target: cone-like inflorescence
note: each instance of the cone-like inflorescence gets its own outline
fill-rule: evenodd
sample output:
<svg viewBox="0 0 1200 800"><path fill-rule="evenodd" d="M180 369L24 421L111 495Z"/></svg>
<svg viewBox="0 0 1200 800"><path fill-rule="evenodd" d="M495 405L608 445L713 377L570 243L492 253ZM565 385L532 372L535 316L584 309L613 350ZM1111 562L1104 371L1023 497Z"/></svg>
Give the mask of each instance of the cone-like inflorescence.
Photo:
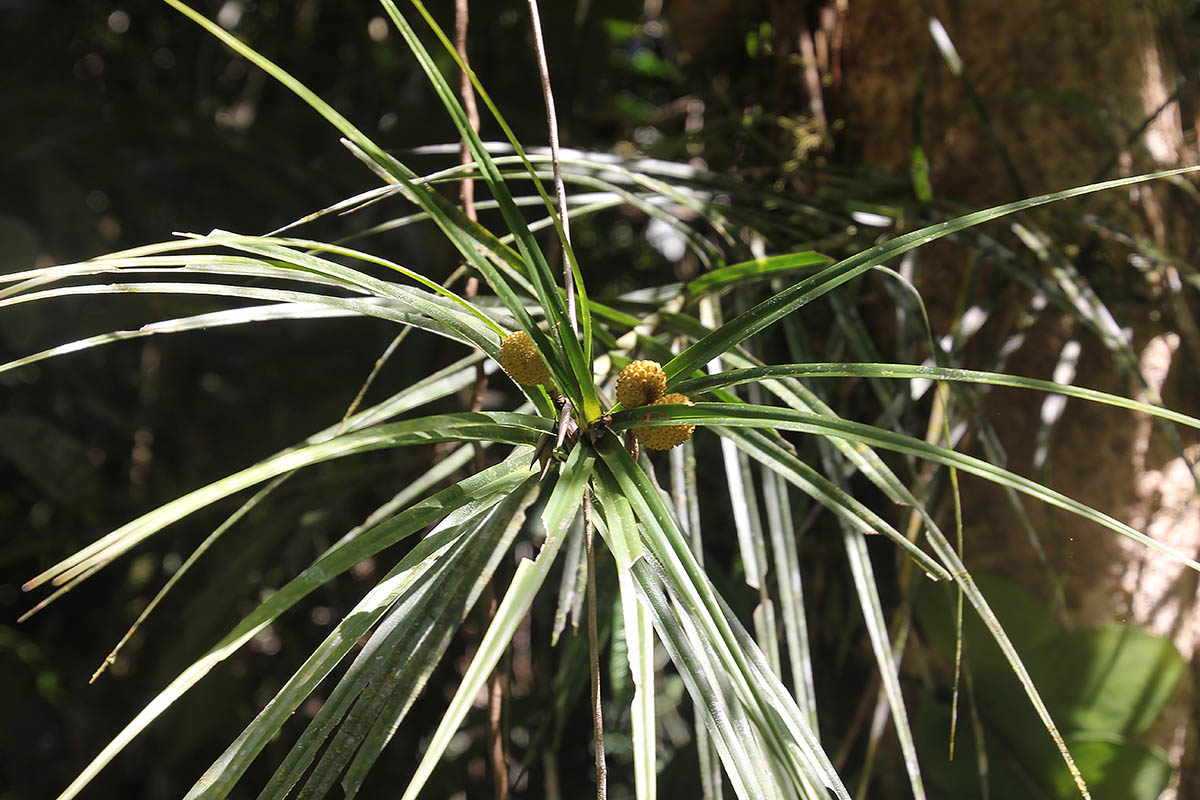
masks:
<svg viewBox="0 0 1200 800"><path fill-rule="evenodd" d="M668 450L688 440L694 432L695 426L690 424L663 426L641 427L633 429L637 441L646 448L652 450ZM686 395L679 393L671 393L663 396L650 405L657 405L676 404L693 405L692 401ZM646 414L646 419L652 419L654 415Z"/></svg>
<svg viewBox="0 0 1200 800"><path fill-rule="evenodd" d="M632 408L652 404L664 395L666 388L666 375L660 364L652 360L639 360L632 362L622 369L618 377L616 388L618 399L625 408Z"/></svg>
<svg viewBox="0 0 1200 800"><path fill-rule="evenodd" d="M505 338L501 345L500 364L507 374L518 384L530 386L548 382L551 378L551 373L527 333L518 331Z"/></svg>

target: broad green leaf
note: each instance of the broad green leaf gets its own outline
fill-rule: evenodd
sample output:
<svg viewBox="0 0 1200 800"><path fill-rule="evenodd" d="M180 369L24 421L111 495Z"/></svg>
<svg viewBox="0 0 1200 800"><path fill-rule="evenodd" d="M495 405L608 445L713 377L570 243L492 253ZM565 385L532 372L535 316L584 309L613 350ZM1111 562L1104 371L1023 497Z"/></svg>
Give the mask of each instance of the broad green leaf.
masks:
<svg viewBox="0 0 1200 800"><path fill-rule="evenodd" d="M1126 736L1142 730L1156 718L1172 693L1183 662L1170 642L1128 625L1059 632L1048 606L1022 587L1007 580L985 574L978 576L1001 620L1012 632L1033 678L1046 697L1048 707L1067 733L1066 740L1095 797L1157 797L1170 772L1161 770L1162 755L1127 743ZM977 616L970 615L963 621L969 646L967 653L975 679L984 726L1000 746L992 748L992 790L1021 785L1009 764L1014 761L1020 773L1035 776L1045 789L1062 798L1071 795L1072 779L1050 749L1027 734L1036 722L1021 702L1021 690ZM948 661L954 652L954 623L943 593L924 586L916 595L916 608L923 630ZM968 740L958 755L965 763L952 765L943 762L945 719L941 731L925 729L921 734L926 747L921 762L935 765L943 785L950 781L959 791L978 782L970 766L973 744ZM1152 785L1158 786L1151 795L1143 793ZM1133 788L1148 779L1142 790ZM933 712L923 707L922 716Z"/></svg>
<svg viewBox="0 0 1200 800"><path fill-rule="evenodd" d="M1118 743L1104 738L1081 734L1068 737L1067 742L1079 765L1081 771L1092 788L1094 800L1157 800L1169 785L1173 770L1165 752L1158 749L1126 742ZM1048 779L1052 789L1060 796L1068 796L1073 787L1072 778L1058 763Z"/></svg>
<svg viewBox="0 0 1200 800"><path fill-rule="evenodd" d="M1051 711L1067 730L1103 734L1136 735L1149 727L1173 695L1185 668L1185 662L1172 642L1135 626L1115 624L1103 627L1072 630L1045 642L1031 652L1028 661L1031 673L1047 698Z"/></svg>

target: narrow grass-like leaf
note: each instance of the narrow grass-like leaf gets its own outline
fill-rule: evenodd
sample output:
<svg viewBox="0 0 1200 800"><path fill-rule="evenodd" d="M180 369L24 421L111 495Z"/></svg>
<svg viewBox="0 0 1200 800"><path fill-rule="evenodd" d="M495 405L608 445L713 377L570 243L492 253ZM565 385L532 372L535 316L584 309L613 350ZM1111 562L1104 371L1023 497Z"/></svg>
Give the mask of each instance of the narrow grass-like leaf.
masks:
<svg viewBox="0 0 1200 800"><path fill-rule="evenodd" d="M675 514L688 538L697 563L703 564L703 541L701 529L694 440L688 439L681 447L673 448L669 454L671 469L671 493ZM720 757L709 731L710 724L706 722L703 712L698 707L693 710L699 762L702 800L720 800L722 793Z"/></svg>
<svg viewBox="0 0 1200 800"><path fill-rule="evenodd" d="M634 516L627 499L617 494L604 494L601 499L605 504L605 519L607 523L608 542L617 563L621 608L624 624L628 665L635 688L630 707L634 756L635 794L637 800L654 800L657 792L656 773L656 759L657 747L654 699L654 638L649 614L637 592L631 573L632 565L642 554L642 545L638 536Z"/></svg>
<svg viewBox="0 0 1200 800"><path fill-rule="evenodd" d="M586 402L596 400L589 367L592 359L592 329L586 287L563 220L558 219L558 212L548 193L535 176L534 187L543 200L549 216L554 225L577 291L583 345L580 362L576 364L573 344L563 341L567 357L585 385L583 410L587 419L594 419L591 408ZM501 128L514 151L530 174L534 174L534 170L519 141L469 64L465 63L453 45L420 0L412 0L412 4L438 39L449 57L454 61ZM486 172L497 169L487 147L483 144L473 126L468 124L465 129L460 126L462 141L466 142L505 215L514 207L507 187L502 180L494 187ZM533 274L543 270L548 278L547 287L555 286L556 282L522 218L518 214L513 217L521 223L515 225L509 220L510 228L523 254L533 259ZM548 316L554 317L561 332L567 321L561 317L560 306L563 301L556 291L554 300L558 302L547 310ZM446 92L441 96L455 122L459 123L457 100L453 92ZM380 0L397 25L405 25L392 0ZM437 81L443 77L438 73L427 75L441 94ZM419 48L421 43L414 36L409 43ZM419 60L422 54L413 49ZM552 160L561 154L553 153Z"/></svg>
<svg viewBox="0 0 1200 800"><path fill-rule="evenodd" d="M595 393L590 364L585 358L582 344L570 326L565 306L550 268L514 202L505 181L469 121L454 91L410 25L391 0L381 0L381 4L401 34L470 150L490 191L499 204L501 213L514 236L523 260L530 266L528 275L537 290L539 299L553 325L562 354L574 380L566 381L567 374L555 374L561 388L590 421L600 416L600 408ZM453 47L419 2L413 2L426 21L453 54ZM526 330L541 350L543 344L534 330ZM547 359L551 369L555 369L554 359ZM564 253L569 247L564 238ZM548 211L555 213L551 203Z"/></svg>
<svg viewBox="0 0 1200 800"><path fill-rule="evenodd" d="M562 545L567 530L579 509L584 489L591 473L594 457L586 447L576 446L563 467L542 515L547 537L535 561L522 560L468 668L401 800L415 800L461 723L475 697L503 653L549 572Z"/></svg>
<svg viewBox="0 0 1200 800"><path fill-rule="evenodd" d="M822 504L854 529L866 533L881 533L903 550L931 577L944 580L952 579L945 568L877 514L770 437L760 431L717 427L716 433L734 442L739 448Z"/></svg>
<svg viewBox="0 0 1200 800"><path fill-rule="evenodd" d="M295 248L339 255L384 267L408 277L430 290L450 300L466 312L475 316L499 334L505 333L490 318L478 311L474 304L449 289L417 272L384 258L344 246L306 239L248 236L216 231L208 235L192 237L199 243L228 247L279 259L330 276L362 282L366 279L371 281L365 287L385 296L390 284L372 279L364 273L345 268L326 259L317 258L308 253L296 253Z"/></svg>
<svg viewBox="0 0 1200 800"><path fill-rule="evenodd" d="M550 422L541 417L507 412L462 412L382 425L280 453L261 463L196 490L150 512L110 533L27 582L23 588L29 591L50 579L56 587L74 579L93 566L107 563L168 525L220 499L281 474L328 460L385 448L450 441L470 441L481 440L518 445L534 445L542 434L550 432Z"/></svg>
<svg viewBox="0 0 1200 800"><path fill-rule="evenodd" d="M280 303L232 309L149 323L132 330L114 331L89 337L47 349L0 365L0 372L11 370L54 357L65 355L120 341L157 335L277 320L322 319L357 316L356 312L346 309L334 309L321 304L309 303Z"/></svg>
<svg viewBox="0 0 1200 800"><path fill-rule="evenodd" d="M911 727L899 681L899 668L893 656L891 643L878 592L878 584L873 572L863 533L844 527L843 537L851 572L883 686L915 800L923 800L925 793Z"/></svg>
<svg viewBox="0 0 1200 800"><path fill-rule="evenodd" d="M186 668L141 711L101 752L62 793L57 800L69 800L77 795L99 772L139 734L216 665L227 658L280 615L314 590L353 565L470 503L484 501L495 494L509 491L529 474L528 450L523 450L500 464L439 492L379 526L356 537L338 542L303 572L262 603L203 656Z"/></svg>
<svg viewBox="0 0 1200 800"><path fill-rule="evenodd" d="M793 691L814 730L818 729L816 694L798 551L797 538L790 501L785 483L773 469L765 466L763 474L764 506L766 525L770 538L779 595L785 642L789 658Z"/></svg>
<svg viewBox="0 0 1200 800"><path fill-rule="evenodd" d="M638 426L684 422L702 425L770 428L837 437L902 453L960 469L1003 486L1007 486L1108 528L1165 554L1199 572L1200 563L1182 553L1147 536L1114 518L1040 484L982 460L905 435L845 420L836 420L793 410L762 406L704 403L693 406L657 406L654 420L643 420L634 412L624 411L615 416L612 423L614 430Z"/></svg>
<svg viewBox="0 0 1200 800"><path fill-rule="evenodd" d="M743 262L710 271L688 282L685 289L687 296L692 297L708 292L717 291L750 280L764 280L778 275L799 271L807 271L830 264L833 259L818 253L809 251L795 253Z"/></svg>
<svg viewBox="0 0 1200 800"><path fill-rule="evenodd" d="M62 297L108 294L168 294L229 297L280 302L303 302L319 304L330 308L350 310L363 316L374 317L413 326L483 350L494 357L499 357L499 344L494 334L472 318L449 311L409 290L408 298L438 315L434 318L411 311L407 302L400 304L381 298L335 297L304 292L211 283L164 283L125 283L64 287L19 295L0 301L1 307Z"/></svg>
<svg viewBox="0 0 1200 800"><path fill-rule="evenodd" d="M532 475L474 526L470 543L461 542L462 556L453 567L442 570L428 595L404 609L395 608L396 619L384 619L391 631L377 631L378 668L368 674L345 675L335 693L346 685L346 691L354 703L299 793L298 798L324 797L345 765L353 757L342 783L347 798L355 796L363 778L395 731L448 646L524 522L526 509L533 500L538 481ZM273 797L282 799L310 761L323 735L303 745L298 741L293 753L301 753L301 766L292 770L290 781L280 781L278 794L263 793L262 800Z"/></svg>
<svg viewBox="0 0 1200 800"><path fill-rule="evenodd" d="M652 616L655 628L693 699L696 716L710 737L708 741L728 768L730 777L738 796L742 798L776 798L781 796L766 758L761 739L747 721L728 675L694 625L689 625L686 613L668 597L661 567L646 554L638 543L639 556L631 562L631 574L645 606ZM610 530L621 527L619 501L629 502L617 482L606 469L600 468L597 475L596 490ZM655 563L655 568L647 569L649 563Z"/></svg>
<svg viewBox="0 0 1200 800"><path fill-rule="evenodd" d="M556 647L570 615L575 631L579 621L578 607L583 596L586 573L582 516L568 531L562 574L551 636L551 646Z"/></svg>
<svg viewBox="0 0 1200 800"><path fill-rule="evenodd" d="M687 625L688 617L669 597L661 568L654 569L651 558L644 557L633 563L632 573L639 591L651 613L658 636L666 648L693 700L697 717L701 719L720 758L725 765L736 795L744 800L773 800L784 797L761 739L750 725L732 687L728 674L705 643L694 625Z"/></svg>
<svg viewBox="0 0 1200 800"><path fill-rule="evenodd" d="M376 721L362 742L341 783L348 799L354 797L360 789L368 771L378 758L394 734L458 630L468 611L473 608L486 583L491 580L497 566L508 553L513 540L523 525L528 505L536 495L515 493L508 498L511 502L500 510L498 521L506 521L500 535L484 542L476 558L464 571L469 590L457 616L447 616L440 641L435 641L406 657L402 679L395 685L380 686L379 693L386 701ZM398 649L403 654L405 649L402 643Z"/></svg>
<svg viewBox="0 0 1200 800"><path fill-rule="evenodd" d="M338 129L357 152L362 153L375 168L390 181L400 186L405 197L426 211L456 248L481 274L534 340L538 348L546 359L560 386L570 390L572 384L567 382L549 340L534 325L507 281L496 271L482 254L476 243L482 244L490 251L493 246L504 249L490 233L464 215L462 211L430 188L416 183L419 177L385 152L348 120L295 78L214 22L200 14L180 0L164 0L210 33L224 44L262 69L306 102Z"/></svg>
<svg viewBox="0 0 1200 800"><path fill-rule="evenodd" d="M748 716L770 749L775 776L798 791L805 785L829 787L840 798L848 800L849 795L793 699L764 661L759 650L722 605L703 570L699 567L660 496L644 473L611 436L597 442L599 453L640 520L644 547L662 566L672 593L703 628L704 634L728 674ZM727 772L735 766L726 762Z"/></svg>
<svg viewBox="0 0 1200 800"><path fill-rule="evenodd" d="M495 495L483 503L472 504L451 514L394 568L338 623L319 647L189 791L188 799L204 797L213 800L227 796L252 762L304 700L385 614L390 615L388 630L396 629L405 614L420 610L444 584L442 577L456 568L477 541L482 542L496 525L488 525L509 495ZM298 757L310 759L321 740L310 735L341 703L340 695L355 695L362 685L348 675L339 684L282 765L280 772ZM361 672L361 665L371 662L383 637L377 633L357 657L352 672Z"/></svg>
<svg viewBox="0 0 1200 800"><path fill-rule="evenodd" d="M903 235L844 260L766 300L722 326L688 348L663 367L669 378L689 374L715 356L738 344L806 304L877 265L910 250L954 233L1009 214L1068 198L1200 170L1199 165L1077 187L987 209L969 214Z"/></svg>

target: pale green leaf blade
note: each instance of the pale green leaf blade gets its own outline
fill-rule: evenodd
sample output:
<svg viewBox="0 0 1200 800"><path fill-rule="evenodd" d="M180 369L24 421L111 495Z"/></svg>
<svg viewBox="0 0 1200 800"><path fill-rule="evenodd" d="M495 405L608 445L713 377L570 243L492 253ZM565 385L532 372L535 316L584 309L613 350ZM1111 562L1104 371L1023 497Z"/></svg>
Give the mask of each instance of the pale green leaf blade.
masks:
<svg viewBox="0 0 1200 800"><path fill-rule="evenodd" d="M657 746L654 699L654 637L649 613L638 593L631 572L633 564L643 553L633 513L627 500L619 494L605 493L600 497L604 504L608 543L617 563L621 609L625 632L628 664L635 688L630 705L634 757L635 793L637 800L654 800L657 794L656 767Z"/></svg>
<svg viewBox="0 0 1200 800"><path fill-rule="evenodd" d="M973 226L1017 212L1064 199L1200 170L1200 166L1193 166L1093 184L1038 196L972 213L903 235L844 260L764 301L713 332L691 346L664 366L668 379L689 374L716 356L738 344L806 304L874 267L907 251Z"/></svg>
<svg viewBox="0 0 1200 800"><path fill-rule="evenodd" d="M385 448L450 441L470 441L481 440L518 445L535 445L542 434L550 432L550 422L544 418L508 412L462 412L381 425L279 453L263 462L189 493L124 525L38 575L23 586L27 591L49 580L58 586L74 579L94 566L106 564L170 524L224 497L282 474L325 461Z"/></svg>
<svg viewBox="0 0 1200 800"><path fill-rule="evenodd" d="M477 693L499 660L549 572L562 545L567 530L578 511L586 485L591 473L594 456L583 447L575 447L561 471L558 480L542 515L547 537L535 561L522 560L468 668L401 800L415 800L460 725Z"/></svg>
<svg viewBox="0 0 1200 800"><path fill-rule="evenodd" d="M700 425L769 428L836 437L906 454L954 467L1023 493L1101 525L1169 556L1192 569L1200 571L1200 563L1175 549L1153 539L1112 517L1038 483L982 460L905 435L858 423L775 407L708 403L699 403L694 406L661 406L655 408L656 420L640 420L635 413L624 411L613 417L613 429L677 422L686 422Z"/></svg>
<svg viewBox="0 0 1200 800"><path fill-rule="evenodd" d="M340 541L303 572L266 600L206 653L184 670L164 689L122 730L60 795L58 800L71 800L119 753L137 736L216 665L227 658L286 610L334 576L373 554L464 506L512 488L529 474L527 450L498 465L439 492L376 528L357 537Z"/></svg>
<svg viewBox="0 0 1200 800"><path fill-rule="evenodd" d="M712 375L682 380L672 386L672 390L694 396L719 388L783 377L806 378L867 378L948 381L1018 388L1072 397L1152 415L1193 428L1200 428L1200 419L1195 417L1129 398L1073 385L999 373L933 366L877 363L827 363L816 363L766 366L732 370Z"/></svg>

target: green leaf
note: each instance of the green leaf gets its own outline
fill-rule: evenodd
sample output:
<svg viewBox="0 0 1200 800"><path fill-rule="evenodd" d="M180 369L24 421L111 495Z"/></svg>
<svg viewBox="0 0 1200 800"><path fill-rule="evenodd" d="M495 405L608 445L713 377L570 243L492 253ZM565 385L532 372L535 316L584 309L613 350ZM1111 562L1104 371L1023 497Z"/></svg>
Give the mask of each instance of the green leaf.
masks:
<svg viewBox="0 0 1200 800"><path fill-rule="evenodd" d="M381 4L401 34L470 150L515 240L524 262L530 266L529 275L537 291L539 300L552 324L560 350L550 349L542 334L531 326L525 330L535 342L553 372L560 362L556 356L561 353L570 369L573 380L567 381L568 374L559 369L554 373L560 387L589 420L600 417L599 401L596 397L590 362L585 357L581 342L570 326L567 313L555 277L515 203L502 175L471 125L453 90L409 24L391 0L381 0ZM414 1L414 5L451 54L455 50L421 4ZM549 213L554 214L553 205L546 196Z"/></svg>
<svg viewBox="0 0 1200 800"><path fill-rule="evenodd" d="M1185 668L1185 662L1171 641L1134 626L1114 624L1100 628L1085 628L1067 632L1045 641L1031 652L1028 661L1031 673L1048 700L1048 706L1067 731L1130 736L1140 733L1150 726L1173 695Z"/></svg>
<svg viewBox="0 0 1200 800"><path fill-rule="evenodd" d="M704 293L726 288L754 279L764 279L829 264L833 259L815 252L807 251L747 261L713 270L687 283L685 291L690 298Z"/></svg>
<svg viewBox="0 0 1200 800"><path fill-rule="evenodd" d="M315 303L292 303L288 302L232 309L145 324L133 330L115 331L85 338L44 350L0 365L0 373L44 360L120 341L157 335L276 320L321 319L356 316L356 312L346 309L329 307Z"/></svg>
<svg viewBox="0 0 1200 800"><path fill-rule="evenodd" d="M29 581L22 587L29 590L49 580L56 586L82 579L93 568L103 566L168 525L218 500L284 473L328 460L385 448L450 441L482 440L518 445L535 445L542 434L551 432L550 422L544 418L508 412L465 412L434 416L383 425L282 452L254 466L189 493L130 522L60 562Z"/></svg>
<svg viewBox="0 0 1200 800"><path fill-rule="evenodd" d="M413 326L482 350L490 355L498 356L499 344L494 334L475 319L448 310L414 290L400 290L395 293L407 295L402 303L396 304L382 298L336 297L305 292L211 283L184 283L178 282L130 283L72 286L19 295L0 301L0 307L67 296L111 294L163 294L220 296L281 302L307 302Z"/></svg>
<svg viewBox="0 0 1200 800"><path fill-rule="evenodd" d="M1060 633L1052 612L1047 603L1019 584L995 575L976 572L973 579L986 597L998 620L1009 633L1013 644L1020 653L1027 657L1038 647ZM912 603L924 636L948 658L952 658L955 651L955 623L944 589L928 584L918 586ZM967 639L981 638L978 647L987 648L992 646L981 627L967 633ZM974 668L986 671L996 658L982 657ZM998 651L992 651L996 656L1000 655Z"/></svg>
<svg viewBox="0 0 1200 800"><path fill-rule="evenodd" d="M640 419L639 410L618 412L611 423L614 430L649 425L659 425L683 422L700 425L772 428L835 437L907 454L960 469L1003 486L1009 487L1115 531L1146 546L1164 553L1192 569L1200 571L1200 563L1179 551L1153 539L1108 515L1098 511L1034 481L979 459L905 435L858 423L775 407L724 403L698 403L693 406L656 405L653 420Z"/></svg>
<svg viewBox="0 0 1200 800"><path fill-rule="evenodd" d="M698 633L727 678L736 702L725 710L746 716L752 733L772 757L766 765L773 777L771 785L788 786L798 793L817 786L829 787L843 800L850 798L794 700L766 664L761 652L719 599L705 572L700 568L661 497L645 475L613 437L604 437L596 445L621 494L628 499L638 520L647 555L635 565L652 607L657 603L644 563L661 565L661 579L684 618L697 627ZM722 758L730 775L740 768L726 740L721 740ZM671 626L655 624L662 640L680 644ZM693 695L697 703L711 702L706 695ZM699 658L703 651L693 651L690 657ZM689 657L686 650L676 650L681 657ZM721 736L721 728L714 728L714 735ZM655 619L668 619L659 612Z"/></svg>
<svg viewBox="0 0 1200 800"><path fill-rule="evenodd" d="M951 234L1012 213L1072 197L1200 170L1200 165L1099 183L1043 195L973 213L902 235L891 241L871 248L838 263L766 300L722 326L689 347L664 366L669 380L680 375L687 375L710 360L820 296L870 269L910 250Z"/></svg>
<svg viewBox="0 0 1200 800"><path fill-rule="evenodd" d="M689 538L689 542L697 563L703 564L703 541L696 474L696 463L694 442L690 439L670 452L672 503L676 518ZM720 756L709 732L710 724L706 722L702 706L693 706L693 715L699 762L702 800L718 800L722 797ZM815 710L806 707L811 727L817 729ZM801 700L802 707L810 705Z"/></svg>
<svg viewBox="0 0 1200 800"><path fill-rule="evenodd" d="M323 725L346 701L353 700L374 673L367 674L362 665L387 660L379 657L385 629L389 633L399 628L406 614L424 614L425 606L453 596L447 579L471 570L464 563L471 551L482 552L486 542L507 522L503 509L510 497L524 494L519 490L512 494L495 496L480 504L471 504L451 514L378 583L333 630L286 684L194 785L187 798L223 798L230 792L262 749L277 735L281 727L320 683L386 613L387 620L362 649L348 673L344 676L279 768L263 795L267 797L284 773L301 761L305 769L328 731ZM287 785L293 785L298 774Z"/></svg>
<svg viewBox="0 0 1200 800"><path fill-rule="evenodd" d="M864 533L881 533L901 548L930 576L942 580L950 580L951 576L945 568L876 513L762 432L715 428L718 434L733 441L743 450L787 481L823 505L853 528Z"/></svg>
<svg viewBox="0 0 1200 800"><path fill-rule="evenodd" d="M923 800L925 793L908 714L899 680L899 668L892 650L892 645L878 592L878 583L874 575L863 533L844 526L843 537L851 572L886 697L915 800Z"/></svg>
<svg viewBox="0 0 1200 800"><path fill-rule="evenodd" d="M635 689L630 708L634 756L635 792L637 800L654 800L657 792L656 775L657 743L655 722L654 641L650 613L639 596L631 572L633 563L642 556L642 545L638 535L634 515L627 499L616 493L603 493L602 498L608 535L606 539L617 563L621 612L624 625L627 662Z"/></svg>
<svg viewBox="0 0 1200 800"><path fill-rule="evenodd" d="M365 675L345 676L342 682L350 684L349 694L358 696L300 793L300 797L324 797L344 765L353 757L341 783L348 799L360 790L363 779L395 732L504 556L525 521L526 509L536 496L537 480L533 475L500 502L490 516L476 523L470 540L457 543L463 557L452 568L448 568L426 596L395 610L396 620L384 619L394 630L379 637L381 669L369 678ZM306 758L311 758L316 746L315 742L303 748ZM305 770L294 772L297 779ZM287 796L286 789L277 796ZM358 692L365 681L367 686Z"/></svg>
<svg viewBox="0 0 1200 800"><path fill-rule="evenodd" d="M1083 735L1069 736L1067 742L1092 790L1093 800L1156 800L1168 786L1173 770L1165 753L1159 749ZM1052 789L1061 797L1069 796L1074 785L1071 776L1058 764L1049 779Z"/></svg>
<svg viewBox="0 0 1200 800"><path fill-rule="evenodd" d="M533 339L562 387L571 390L572 384L564 380L567 375L560 370L557 354L546 337L536 327L511 287L481 253L477 242L491 252L496 238L468 218L448 200L429 187L416 184L418 176L384 151L343 116L291 75L217 24L198 13L180 0L163 0L205 29L224 44L262 69L310 105L343 134L353 150L364 155L367 160L385 179L398 185L405 197L426 211L450 241L481 274Z"/></svg>
<svg viewBox="0 0 1200 800"><path fill-rule="evenodd" d="M594 456L586 447L576 446L563 467L542 515L547 537L535 561L522 560L456 692L433 735L432 739L403 795L402 800L415 800L450 742L478 693L507 647L554 563L566 535L567 530L579 509L585 487L591 473Z"/></svg>
<svg viewBox="0 0 1200 800"><path fill-rule="evenodd" d="M808 363L769 366L732 370L712 375L685 379L671 385L671 390L694 396L720 388L781 377L833 378L838 377L949 381L1019 388L1083 399L1152 415L1194 428L1200 428L1200 419L1168 409L1120 396L1066 384L998 373L928 366L896 364Z"/></svg>
<svg viewBox="0 0 1200 800"><path fill-rule="evenodd" d="M528 451L524 451L493 467L439 492L402 513L358 536L339 541L303 572L266 600L205 654L185 669L164 689L120 732L64 791L57 800L68 800L74 797L119 753L140 733L215 666L227 658L280 615L314 590L342 571L462 507L510 490L529 475Z"/></svg>

